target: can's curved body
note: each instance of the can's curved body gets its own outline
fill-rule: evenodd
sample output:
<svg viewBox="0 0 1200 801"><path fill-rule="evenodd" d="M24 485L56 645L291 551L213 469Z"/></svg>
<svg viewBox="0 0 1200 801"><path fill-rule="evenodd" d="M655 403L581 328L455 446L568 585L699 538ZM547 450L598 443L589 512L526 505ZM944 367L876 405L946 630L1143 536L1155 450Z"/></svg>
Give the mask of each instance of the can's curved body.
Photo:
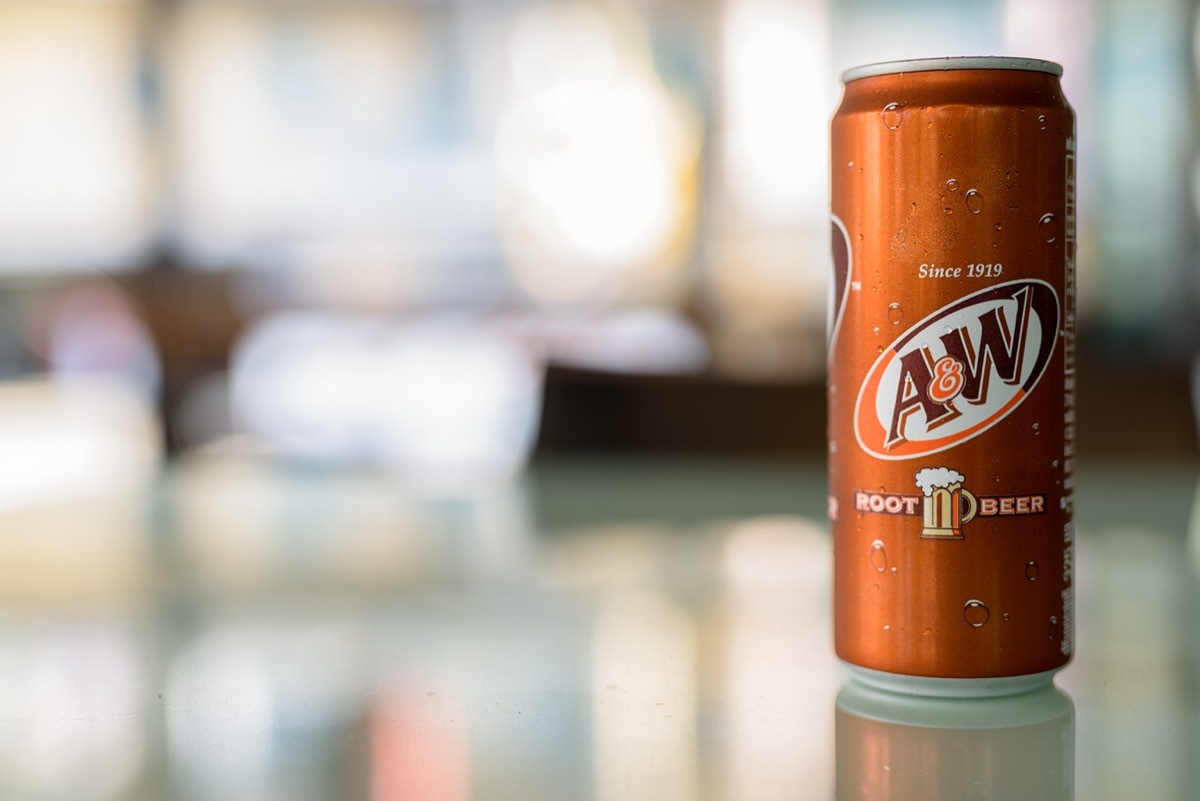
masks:
<svg viewBox="0 0 1200 801"><path fill-rule="evenodd" d="M1061 91L1057 64L1019 59L983 58L900 62L848 71L842 103L831 125L833 270L829 340L830 513L835 553L835 643L838 656L870 679L920 692L979 694L1012 691L1047 679L1072 653L1072 482L1074 451L1074 116Z"/></svg>

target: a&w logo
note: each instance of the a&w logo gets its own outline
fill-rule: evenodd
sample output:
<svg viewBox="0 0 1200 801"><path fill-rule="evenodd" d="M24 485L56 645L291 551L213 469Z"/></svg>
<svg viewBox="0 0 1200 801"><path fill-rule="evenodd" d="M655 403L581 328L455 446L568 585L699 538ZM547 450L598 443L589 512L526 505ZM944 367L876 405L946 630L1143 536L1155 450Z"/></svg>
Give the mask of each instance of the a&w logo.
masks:
<svg viewBox="0 0 1200 801"><path fill-rule="evenodd" d="M1032 390L1044 371L1055 348L1060 308L1054 288L1042 281L1026 280L1003 283L977 292L935 312L904 333L872 366L858 395L855 411L855 433L862 449L883 459L906 459L936 453L980 434L1012 412Z"/></svg>

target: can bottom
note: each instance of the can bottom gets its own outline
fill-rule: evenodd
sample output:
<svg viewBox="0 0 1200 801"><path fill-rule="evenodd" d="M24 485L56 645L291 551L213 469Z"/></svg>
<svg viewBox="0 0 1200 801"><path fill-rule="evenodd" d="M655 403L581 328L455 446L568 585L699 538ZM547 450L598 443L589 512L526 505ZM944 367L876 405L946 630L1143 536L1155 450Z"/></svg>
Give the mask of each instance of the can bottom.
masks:
<svg viewBox="0 0 1200 801"><path fill-rule="evenodd" d="M930 697L955 698L977 698L1015 695L1034 691L1052 684L1053 678L1060 668L1038 673L1004 677L974 678L945 678L889 673L846 663L856 681L866 686L892 693Z"/></svg>
<svg viewBox="0 0 1200 801"><path fill-rule="evenodd" d="M1074 713L1074 706L1070 698L1051 683L1027 693L976 698L962 698L903 696L871 687L851 679L840 690L836 699L836 709L863 719L911 727L963 730L1006 729L1036 726L1055 720L1070 722Z"/></svg>

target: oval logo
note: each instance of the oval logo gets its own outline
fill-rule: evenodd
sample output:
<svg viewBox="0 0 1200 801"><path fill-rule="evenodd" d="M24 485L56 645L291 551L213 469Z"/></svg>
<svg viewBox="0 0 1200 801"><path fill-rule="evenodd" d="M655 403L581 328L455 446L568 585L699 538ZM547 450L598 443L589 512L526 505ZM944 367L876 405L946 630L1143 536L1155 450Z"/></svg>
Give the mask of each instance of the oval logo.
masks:
<svg viewBox="0 0 1200 801"><path fill-rule="evenodd" d="M1059 304L1054 288L1044 281L1024 280L1003 283L975 292L931 314L904 333L873 364L858 394L854 415L855 436L863 450L879 458L897 460L929 455L971 439L1005 418L1028 396L1044 372L1057 343Z"/></svg>

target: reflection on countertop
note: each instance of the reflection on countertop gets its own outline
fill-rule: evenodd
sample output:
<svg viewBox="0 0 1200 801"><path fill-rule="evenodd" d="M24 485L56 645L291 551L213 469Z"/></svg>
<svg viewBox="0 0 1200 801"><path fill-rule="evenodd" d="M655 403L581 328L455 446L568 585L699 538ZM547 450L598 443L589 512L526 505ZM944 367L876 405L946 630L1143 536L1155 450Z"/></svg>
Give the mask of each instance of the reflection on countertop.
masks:
<svg viewBox="0 0 1200 801"><path fill-rule="evenodd" d="M1068 696L1052 687L1018 695L993 698L959 699L892 695L851 681L842 688L837 697L837 798L841 801L907 801L911 799L984 801L990 798L1018 798L1039 801L1069 801L1074 798L1074 705Z"/></svg>
<svg viewBox="0 0 1200 801"><path fill-rule="evenodd" d="M1105 799L1188 798L1195 783L1197 703L1196 576L1185 536L1197 477L1188 469L1100 466L1080 472L1078 657L1041 696L939 707L879 695L851 684L830 651L829 542L823 520L824 468L812 463L632 460L543 463L519 475L468 484L422 483L372 472L282 466L262 457L228 453L193 456L112 496L4 510L0 594L0 795L34 799L521 799L1073 798Z"/></svg>

